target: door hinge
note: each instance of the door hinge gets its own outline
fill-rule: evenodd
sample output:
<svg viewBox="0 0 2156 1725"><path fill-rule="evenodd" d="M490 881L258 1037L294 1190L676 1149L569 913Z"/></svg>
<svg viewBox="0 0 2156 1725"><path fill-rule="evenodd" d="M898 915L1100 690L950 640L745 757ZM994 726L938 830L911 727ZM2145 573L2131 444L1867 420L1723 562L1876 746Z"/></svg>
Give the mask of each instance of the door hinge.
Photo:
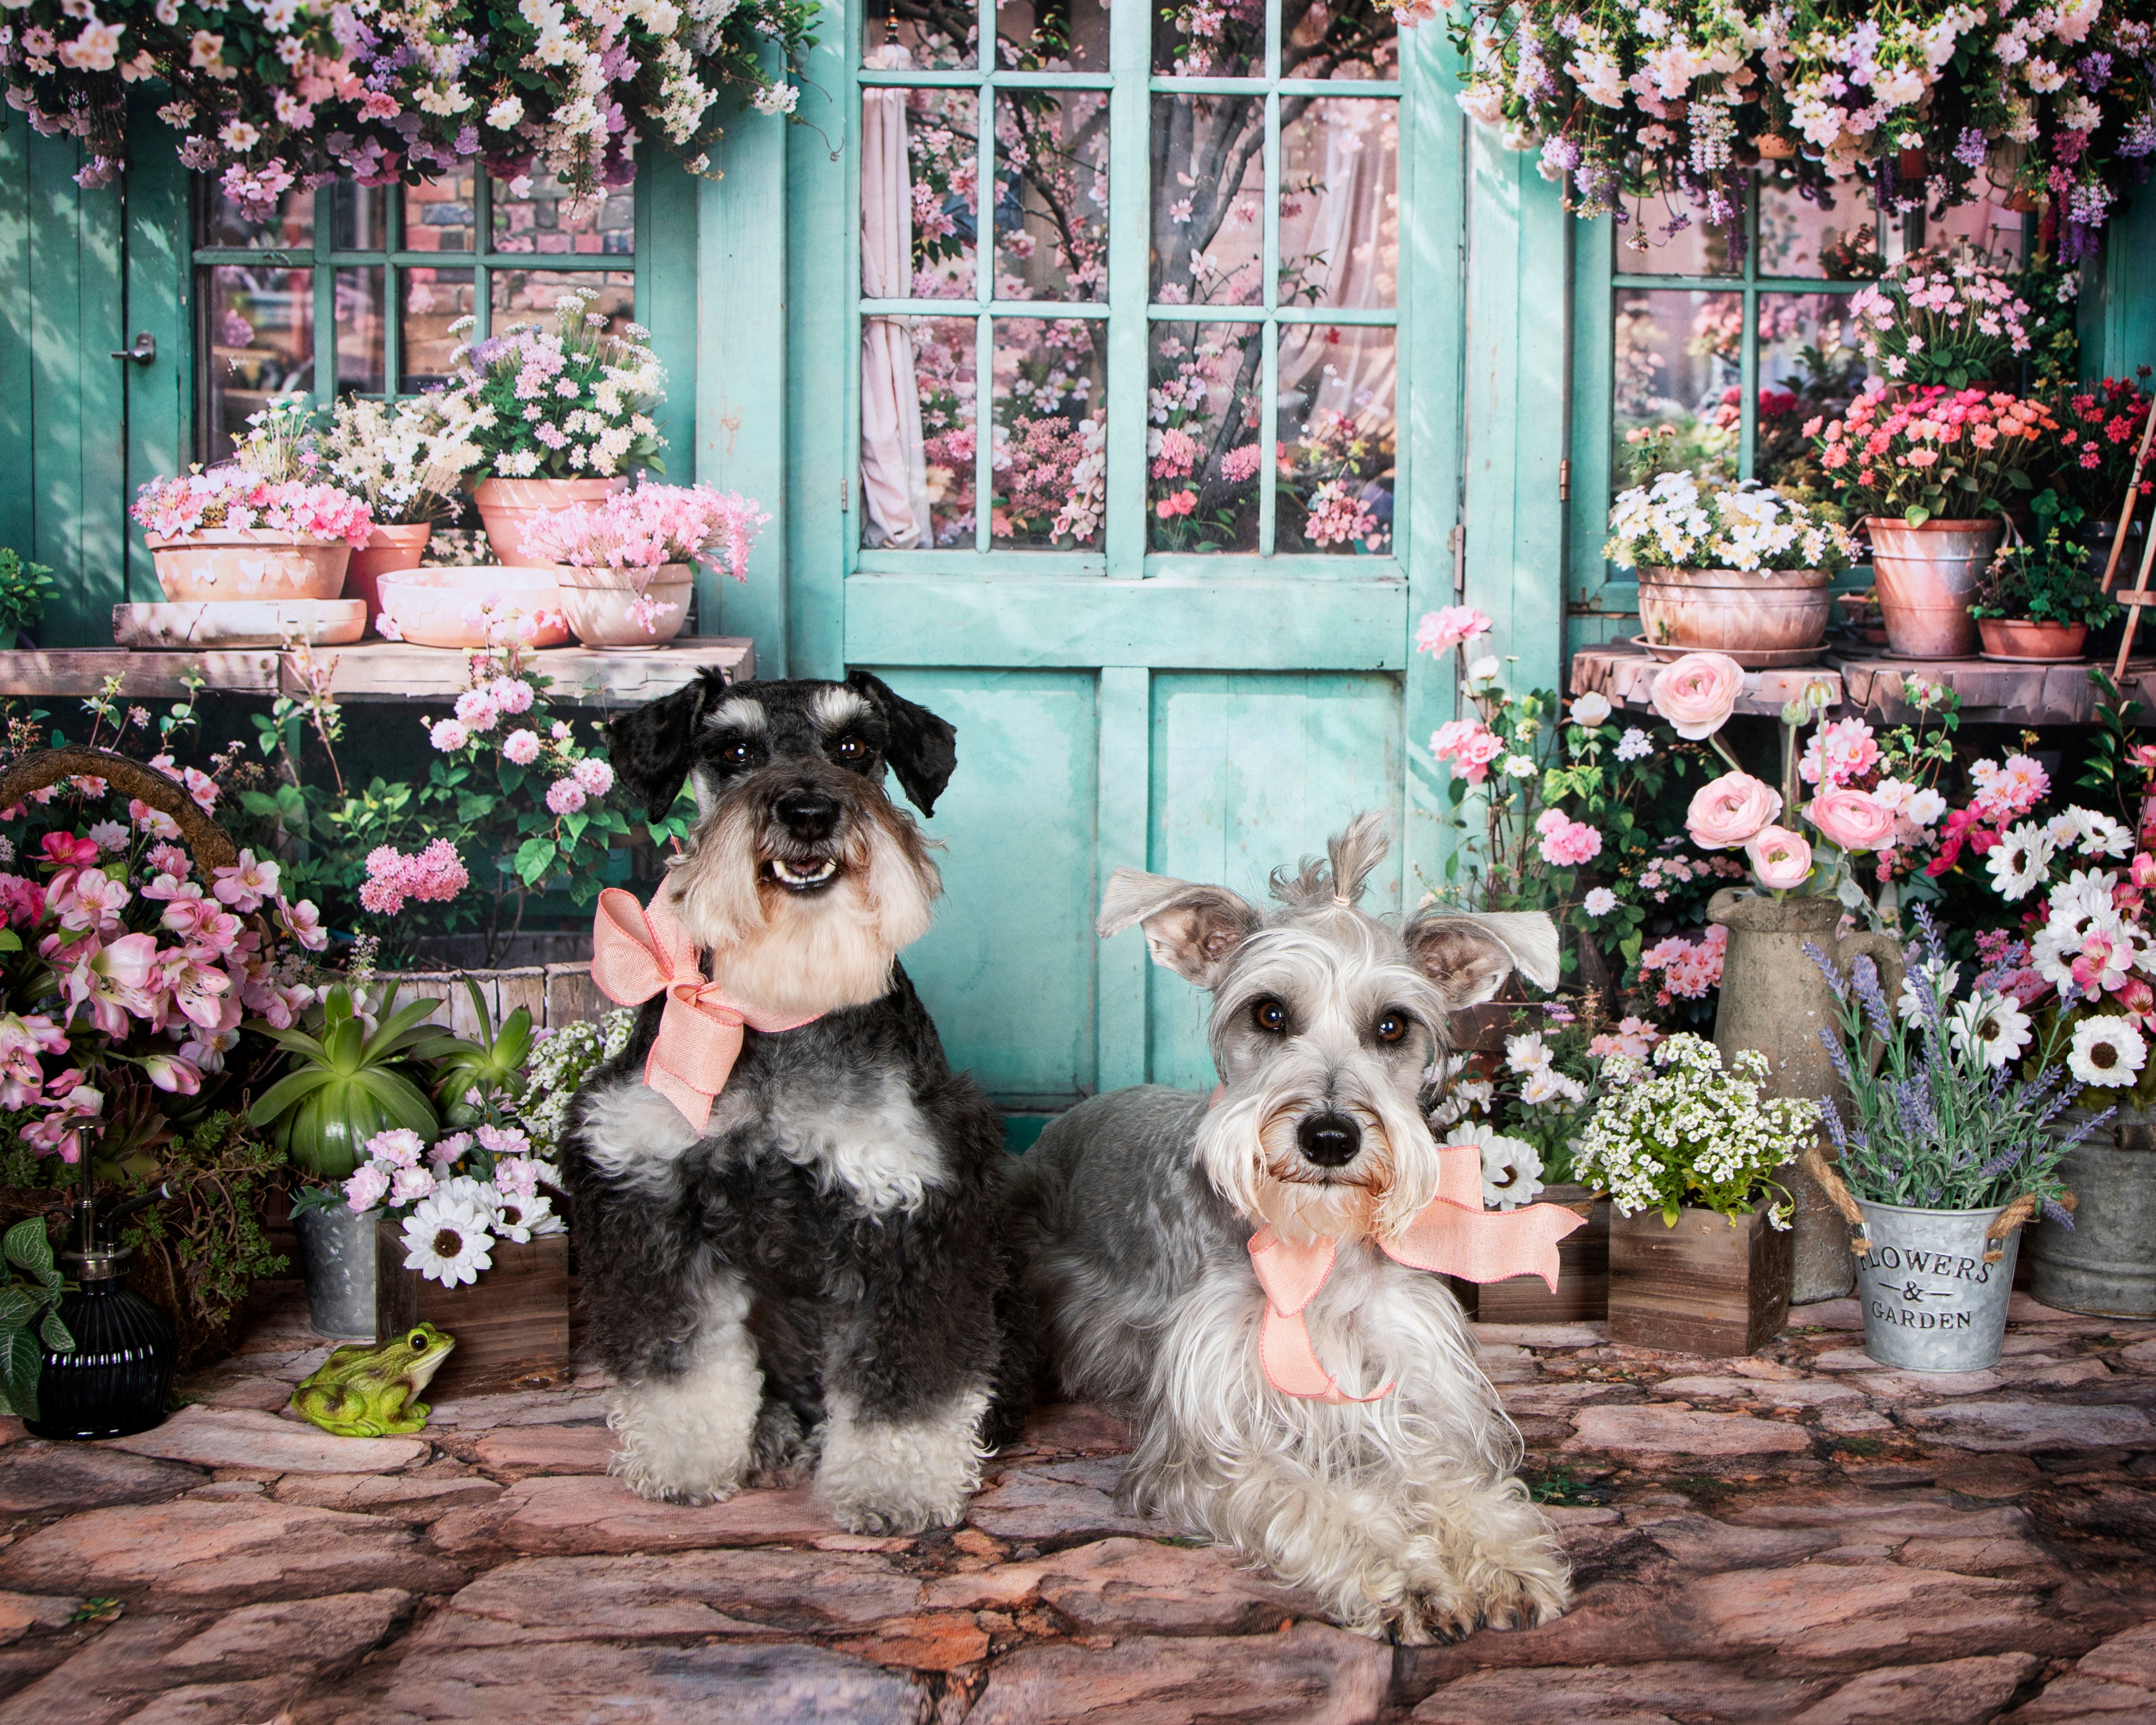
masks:
<svg viewBox="0 0 2156 1725"><path fill-rule="evenodd" d="M1558 468L1558 491L1560 502L1570 501L1572 462L1568 459L1561 459Z"/></svg>
<svg viewBox="0 0 2156 1725"><path fill-rule="evenodd" d="M1455 523L1449 536L1453 561L1453 585L1455 602L1464 598L1466 579L1466 531L1463 523Z"/></svg>
<svg viewBox="0 0 2156 1725"><path fill-rule="evenodd" d="M850 480L842 478L840 486L840 511L843 515L850 511Z"/></svg>

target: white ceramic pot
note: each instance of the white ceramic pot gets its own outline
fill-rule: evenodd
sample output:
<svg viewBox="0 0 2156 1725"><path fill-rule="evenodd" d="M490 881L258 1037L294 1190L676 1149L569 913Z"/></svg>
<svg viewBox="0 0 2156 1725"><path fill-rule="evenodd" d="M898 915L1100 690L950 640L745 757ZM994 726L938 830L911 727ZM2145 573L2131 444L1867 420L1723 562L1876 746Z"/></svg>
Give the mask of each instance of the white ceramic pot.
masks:
<svg viewBox="0 0 2156 1725"><path fill-rule="evenodd" d="M564 567L556 571L568 626L578 639L588 647L619 650L649 649L675 638L685 625L693 594L693 569L689 564L669 564L648 572ZM670 608L648 628L632 612L639 598Z"/></svg>

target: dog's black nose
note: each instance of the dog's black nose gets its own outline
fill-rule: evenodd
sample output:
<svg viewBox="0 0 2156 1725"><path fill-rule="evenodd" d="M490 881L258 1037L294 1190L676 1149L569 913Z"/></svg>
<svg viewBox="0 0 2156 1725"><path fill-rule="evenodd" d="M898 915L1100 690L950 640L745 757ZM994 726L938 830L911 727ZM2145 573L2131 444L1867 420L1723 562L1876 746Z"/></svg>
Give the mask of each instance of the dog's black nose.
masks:
<svg viewBox="0 0 2156 1725"><path fill-rule="evenodd" d="M1352 1120L1334 1112L1304 1117L1297 1127L1298 1147L1306 1160L1322 1168L1341 1168L1355 1158L1360 1149L1360 1127Z"/></svg>
<svg viewBox="0 0 2156 1725"><path fill-rule="evenodd" d="M830 834L839 809L835 800L822 791L804 786L784 793L777 798L773 807L776 817L794 837L808 841L819 840Z"/></svg>

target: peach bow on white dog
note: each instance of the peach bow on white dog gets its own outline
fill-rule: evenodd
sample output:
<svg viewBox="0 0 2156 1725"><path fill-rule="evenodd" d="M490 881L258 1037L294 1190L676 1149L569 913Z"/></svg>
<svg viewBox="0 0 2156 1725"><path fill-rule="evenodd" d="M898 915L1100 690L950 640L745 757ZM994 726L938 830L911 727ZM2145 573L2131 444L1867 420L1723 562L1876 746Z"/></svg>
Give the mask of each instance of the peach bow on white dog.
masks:
<svg viewBox="0 0 2156 1725"><path fill-rule="evenodd" d="M1390 1258L1410 1267L1445 1273L1481 1284L1530 1273L1541 1276L1554 1293L1559 1267L1558 1243L1585 1219L1558 1204L1533 1204L1504 1214L1482 1209L1481 1150L1472 1144L1438 1147L1440 1193L1394 1240L1376 1242ZM1305 1243L1290 1242L1268 1225L1252 1236L1247 1248L1267 1302L1260 1337L1260 1358L1268 1383L1289 1395L1337 1404L1378 1400L1393 1392L1391 1381L1364 1398L1346 1394L1317 1360L1302 1312L1322 1287L1335 1260L1337 1242L1322 1235Z"/></svg>

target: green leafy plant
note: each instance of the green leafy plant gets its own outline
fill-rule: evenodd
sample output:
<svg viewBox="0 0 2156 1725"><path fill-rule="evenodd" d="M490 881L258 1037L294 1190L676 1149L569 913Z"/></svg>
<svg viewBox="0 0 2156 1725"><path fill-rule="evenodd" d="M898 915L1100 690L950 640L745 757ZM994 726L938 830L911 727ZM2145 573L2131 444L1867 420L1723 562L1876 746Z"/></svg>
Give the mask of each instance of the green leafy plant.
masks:
<svg viewBox="0 0 2156 1725"><path fill-rule="evenodd" d="M533 1047L533 1029L530 1010L519 1006L506 1015L499 1027L495 1026L478 984L468 977L465 981L479 1026L473 1038L440 1034L416 1044L411 1051L414 1058L435 1063L434 1100L448 1125L458 1129L470 1127L483 1119L485 1103L497 1098L512 1101L523 1092L526 1081L526 1065ZM480 1100L476 1105L467 1099L475 1091Z"/></svg>
<svg viewBox="0 0 2156 1725"><path fill-rule="evenodd" d="M2118 614L2120 607L2101 589L2089 567L2089 553L2075 532L2084 517L2080 506L2061 501L2055 492L2047 490L2032 501L2039 526L2035 538L2004 545L1995 555L1969 608L1972 616L2100 628Z"/></svg>
<svg viewBox="0 0 2156 1725"><path fill-rule="evenodd" d="M54 590L52 571L47 567L28 562L13 549L0 548L0 630L18 630L32 627L39 620Z"/></svg>
<svg viewBox="0 0 2156 1725"><path fill-rule="evenodd" d="M340 983L308 1014L305 1029L277 1029L266 1024L257 1025L292 1057L292 1068L255 1101L248 1117L253 1125L269 1131L297 1168L320 1178L343 1179L363 1158L366 1142L381 1131L408 1128L429 1142L440 1134L436 1109L426 1093L406 1070L421 1043L439 1034L425 1025L437 1003L420 999L390 1012L395 993L393 984L382 1005L384 1015L372 1033L358 1014L350 987Z"/></svg>
<svg viewBox="0 0 2156 1725"><path fill-rule="evenodd" d="M285 1156L232 1111L218 1109L175 1135L165 1149L157 1175L168 1195L164 1204L145 1210L120 1238L137 1253L138 1278L146 1273L166 1286L145 1289L153 1298L169 1305L179 1323L183 1356L189 1360L223 1352L232 1326L255 1281L284 1271L289 1260L273 1250L262 1223L263 1200L272 1188L281 1183Z"/></svg>
<svg viewBox="0 0 2156 1725"><path fill-rule="evenodd" d="M0 1286L0 1395L4 1395L5 1411L29 1419L38 1415L37 1390L44 1347L61 1353L74 1351L74 1340L58 1316L57 1307L66 1286L57 1269L42 1217L29 1217L0 1235L0 1259L4 1259L6 1283Z"/></svg>

